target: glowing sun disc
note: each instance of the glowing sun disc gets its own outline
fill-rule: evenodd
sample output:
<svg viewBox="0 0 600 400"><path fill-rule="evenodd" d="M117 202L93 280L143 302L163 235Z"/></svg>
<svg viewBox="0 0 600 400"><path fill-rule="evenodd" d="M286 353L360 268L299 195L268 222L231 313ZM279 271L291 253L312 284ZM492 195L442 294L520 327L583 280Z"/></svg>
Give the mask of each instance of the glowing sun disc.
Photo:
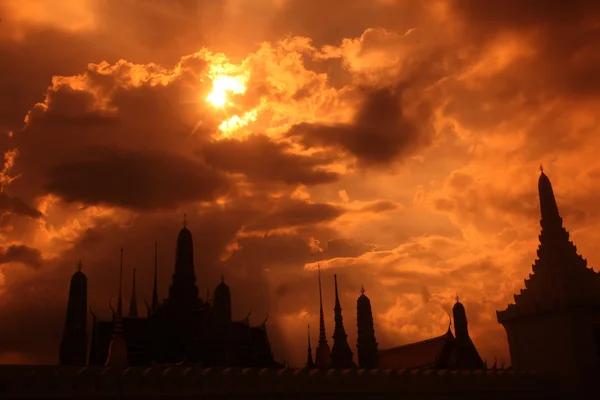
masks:
<svg viewBox="0 0 600 400"><path fill-rule="evenodd" d="M236 94L243 94L246 90L244 79L241 77L235 77L220 75L213 79L213 91L207 96L206 101L215 107L223 107L228 104L227 97L227 91Z"/></svg>

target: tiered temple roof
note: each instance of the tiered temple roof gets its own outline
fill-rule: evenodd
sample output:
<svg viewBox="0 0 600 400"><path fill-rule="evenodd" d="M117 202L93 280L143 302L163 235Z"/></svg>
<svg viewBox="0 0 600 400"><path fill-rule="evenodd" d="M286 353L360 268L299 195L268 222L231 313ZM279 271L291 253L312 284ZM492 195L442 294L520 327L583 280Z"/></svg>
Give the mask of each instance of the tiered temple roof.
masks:
<svg viewBox="0 0 600 400"><path fill-rule="evenodd" d="M541 213L541 232L539 236L539 246L537 252L537 258L532 267L532 272L524 282L524 288L514 296L514 304L510 304L506 310L497 312L498 320L501 324L508 320L551 310L580 305L591 305L600 306L600 274L587 266L587 261L577 252L577 248L570 239L569 233L563 225L563 221L559 213L551 182L542 170L538 183L539 198Z"/></svg>

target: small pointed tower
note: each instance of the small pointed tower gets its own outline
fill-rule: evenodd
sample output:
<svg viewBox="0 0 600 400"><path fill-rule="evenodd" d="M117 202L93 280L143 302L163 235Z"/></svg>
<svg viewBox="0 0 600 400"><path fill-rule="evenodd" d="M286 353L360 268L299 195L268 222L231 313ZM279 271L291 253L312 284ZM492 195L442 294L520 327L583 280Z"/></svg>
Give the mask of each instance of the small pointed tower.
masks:
<svg viewBox="0 0 600 400"><path fill-rule="evenodd" d="M315 364L313 360L310 332L310 325L308 325L308 349L307 362L305 367L309 369L311 369L315 368Z"/></svg>
<svg viewBox="0 0 600 400"><path fill-rule="evenodd" d="M536 259L532 268L533 272L524 282L525 288L514 296L514 304L508 305L507 309L497 312L498 322L503 325L507 333L512 366L519 369L528 369L570 380L577 384L595 379L600 373L600 275L587 266L587 262L578 252L563 224L550 180L541 168L538 186L541 215L541 230Z"/></svg>
<svg viewBox="0 0 600 400"><path fill-rule="evenodd" d="M331 364L331 351L327 341L324 318L321 281L320 265L318 265L319 298L320 304L320 315L319 338L318 343L315 354L315 361L316 367L321 368L329 368Z"/></svg>
<svg viewBox="0 0 600 400"><path fill-rule="evenodd" d="M375 337L374 324L370 299L366 296L364 287L361 287L361 294L357 301L357 323L358 333L357 340L358 362L360 368L373 369L378 367L378 345Z"/></svg>
<svg viewBox="0 0 600 400"><path fill-rule="evenodd" d="M120 255L119 293L118 298L117 309L113 316L113 322L114 326L113 331L113 336L109 347L108 354L105 366L110 367L120 367L128 365L128 358L127 345L125 339L123 329L122 302L122 285L123 263L123 248L121 248Z"/></svg>
<svg viewBox="0 0 600 400"><path fill-rule="evenodd" d="M154 313L158 310L159 306L158 287L158 258L157 247L157 243L155 240L154 253L154 271L153 292L152 297L151 312Z"/></svg>
<svg viewBox="0 0 600 400"><path fill-rule="evenodd" d="M353 354L347 341L347 335L343 323L342 310L341 305L339 300L337 280L337 275L334 275L335 295L335 302L334 313L335 324L333 338L334 341L331 353L332 368L346 369L349 368L355 368L356 366L353 361Z"/></svg>
<svg viewBox="0 0 600 400"><path fill-rule="evenodd" d="M454 368L459 369L466 369L470 370L475 369L485 369L485 365L469 335L468 328L468 324L465 307L459 300L457 295L455 304L453 307L453 314L455 334L454 348Z"/></svg>
<svg viewBox="0 0 600 400"><path fill-rule="evenodd" d="M60 347L60 365L72 365L81 366L86 365L87 339L87 277L81 272L82 266L81 260L77 265L77 272L72 276L70 286L66 317L63 335Z"/></svg>
<svg viewBox="0 0 600 400"><path fill-rule="evenodd" d="M128 316L129 317L137 318L138 316L137 298L136 293L136 270L134 267L133 271L132 288L130 304Z"/></svg>
<svg viewBox="0 0 600 400"><path fill-rule="evenodd" d="M222 273L221 277L221 281L215 289L213 297L213 309L215 314L217 325L220 329L226 330L230 325L232 320L231 299L231 295L229 287L224 281L224 276Z"/></svg>

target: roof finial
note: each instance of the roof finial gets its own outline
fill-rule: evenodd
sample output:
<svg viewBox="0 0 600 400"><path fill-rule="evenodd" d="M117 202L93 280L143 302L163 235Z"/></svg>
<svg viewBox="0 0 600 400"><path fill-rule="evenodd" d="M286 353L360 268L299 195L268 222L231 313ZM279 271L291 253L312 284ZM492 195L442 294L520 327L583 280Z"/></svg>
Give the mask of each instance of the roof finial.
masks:
<svg viewBox="0 0 600 400"><path fill-rule="evenodd" d="M77 267L77 271L80 272L81 272L83 265L81 260L79 260L76 267Z"/></svg>
<svg viewBox="0 0 600 400"><path fill-rule="evenodd" d="M455 298L457 303L459 302L459 297L457 293Z"/></svg>
<svg viewBox="0 0 600 400"><path fill-rule="evenodd" d="M184 213L184 220L183 224L184 228L187 228L187 215L188 214Z"/></svg>
<svg viewBox="0 0 600 400"><path fill-rule="evenodd" d="M221 275L221 283L224 283L224 273L222 270Z"/></svg>
<svg viewBox="0 0 600 400"><path fill-rule="evenodd" d="M540 164L540 170L542 174L544 173L543 166L544 165Z"/></svg>
<svg viewBox="0 0 600 400"><path fill-rule="evenodd" d="M362 295L363 293L364 295L365 291L364 285L361 285L361 290L360 291Z"/></svg>

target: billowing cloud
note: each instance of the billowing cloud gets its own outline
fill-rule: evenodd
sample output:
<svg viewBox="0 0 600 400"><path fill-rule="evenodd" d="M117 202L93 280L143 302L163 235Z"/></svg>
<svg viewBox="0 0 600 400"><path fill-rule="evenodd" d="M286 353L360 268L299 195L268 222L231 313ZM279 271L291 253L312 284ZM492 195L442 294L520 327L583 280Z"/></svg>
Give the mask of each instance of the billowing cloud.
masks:
<svg viewBox="0 0 600 400"><path fill-rule="evenodd" d="M493 318L521 286L535 256L539 215L536 196L536 170L541 162L553 182L562 214L576 244L593 267L600 263L593 232L597 231L600 170L595 150L598 146L598 6L594 1L544 2L441 0L419 2L350 0L343 2L258 0L218 2L129 1L116 7L109 2L81 1L75 7L50 9L43 1L2 2L4 43L0 84L0 149L6 157L0 177L0 235L2 239L0 360L7 362L55 362L64 316L69 279L81 258L89 283L90 303L99 317L108 318L107 302L117 291L118 249L124 245L129 288L131 268L137 267L140 298L150 296L154 240L159 242L160 293L167 293L174 256L174 243L184 212L195 239L199 292L212 291L222 271L233 292L234 318L241 319L252 309L253 324L269 315L270 334L277 357L301 366L305 356L304 327L319 320L315 264L321 263L328 333L332 333L333 273L337 273L349 342L356 341L354 305L362 284L373 303L378 343L383 348L444 333L456 294L466 306L473 339L485 358L509 359L504 332Z"/></svg>
<svg viewBox="0 0 600 400"><path fill-rule="evenodd" d="M389 89L381 89L367 94L353 122L349 124L314 124L304 123L293 126L289 133L291 137L300 136L300 142L306 146L313 146L318 145L342 149L358 159L363 164L381 164L389 163L396 158L405 157L413 154L422 145L426 144L430 139L422 130L427 130L430 114L427 109L421 109L421 114L419 120L413 122L404 115L400 101L402 94L401 88L395 92Z"/></svg>
<svg viewBox="0 0 600 400"><path fill-rule="evenodd" d="M283 142L275 142L264 135L253 135L243 139L226 139L205 144L199 149L200 156L210 165L227 172L243 174L253 181L280 182L292 185L310 185L334 182L338 178L338 173L324 169L331 163L331 159L325 155L313 154L309 156L295 153L290 144Z"/></svg>
<svg viewBox="0 0 600 400"><path fill-rule="evenodd" d="M43 263L40 251L25 245L12 245L6 248L0 248L0 264L6 264L14 262L22 264L34 269L39 269Z"/></svg>

